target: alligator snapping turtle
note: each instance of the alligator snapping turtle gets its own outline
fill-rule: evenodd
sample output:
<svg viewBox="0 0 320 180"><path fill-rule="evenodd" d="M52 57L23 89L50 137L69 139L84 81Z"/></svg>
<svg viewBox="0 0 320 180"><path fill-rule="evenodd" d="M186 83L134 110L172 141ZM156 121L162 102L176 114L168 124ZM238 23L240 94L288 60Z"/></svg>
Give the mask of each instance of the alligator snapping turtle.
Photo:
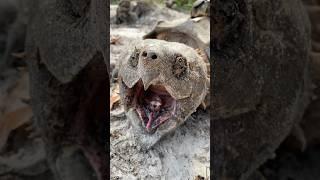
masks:
<svg viewBox="0 0 320 180"><path fill-rule="evenodd" d="M101 0L94 0L66 1L62 0L50 1L34 0L29 3L31 10L27 29L26 50L26 57L30 73L30 91L35 122L40 131L45 143L48 163L56 179L85 179L89 180L97 179L102 180L108 177L107 153L105 152L107 116L107 88L108 84L107 39L108 34L106 25L107 19L107 1Z"/></svg>
<svg viewBox="0 0 320 180"><path fill-rule="evenodd" d="M194 19L189 18L170 21L162 21L158 22L151 32L144 36L145 41L134 42L126 53L119 65L119 74L121 94L122 101L125 106L131 121L139 131L139 139L144 147L149 148L154 144L162 137L175 129L180 125L198 108L200 104L207 105L209 88L209 45L210 41L209 28L210 26L208 17L201 17ZM197 8L203 5L200 3Z"/></svg>
<svg viewBox="0 0 320 180"><path fill-rule="evenodd" d="M212 23L211 32L211 48L212 52L210 60L211 66L210 108L213 145L213 167L211 167L213 179L238 179L243 180L249 178L258 167L268 159L274 157L275 150L299 122L310 99L310 84L308 70L308 57L310 38L310 26L306 13L303 8L301 1L297 0L289 2L285 0L259 1L241 1L231 0L227 1L217 0L212 3L213 10L210 14ZM170 22L160 22L153 31L144 37L184 43L194 48L209 49L199 38L196 28L191 34L187 25L177 29L179 23L167 26ZM143 116L140 121L144 122ZM196 22L194 19L188 21Z"/></svg>
<svg viewBox="0 0 320 180"><path fill-rule="evenodd" d="M206 63L196 50L184 44L153 39L147 39L133 45L121 62L119 68L120 89L122 101L127 111L133 125L141 132L139 139L143 146L149 148L158 141L161 137L177 128L180 125L194 112L204 100L208 92L209 84L209 80Z"/></svg>
<svg viewBox="0 0 320 180"><path fill-rule="evenodd" d="M301 119L310 97L309 88L310 84L308 70L308 54L310 47L310 25L301 1L297 0L290 1L284 0L257 0L253 1L245 0L238 1L234 0L223 1L217 0L212 2L211 20L213 24L211 28L212 53L211 70L213 78L211 83L210 110L212 122L211 131L213 153L212 172L213 179L237 179L242 180L246 179L263 163L268 159L273 158L275 151L295 126Z"/></svg>

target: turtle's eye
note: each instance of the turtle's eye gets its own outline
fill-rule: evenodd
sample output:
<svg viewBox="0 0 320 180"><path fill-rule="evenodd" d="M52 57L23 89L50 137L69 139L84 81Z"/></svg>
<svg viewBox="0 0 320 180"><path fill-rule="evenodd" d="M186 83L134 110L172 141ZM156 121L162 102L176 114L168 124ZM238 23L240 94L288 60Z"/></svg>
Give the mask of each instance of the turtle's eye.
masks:
<svg viewBox="0 0 320 180"><path fill-rule="evenodd" d="M138 63L139 54L139 50L137 49L136 48L130 57L129 61L131 66L133 67L137 67Z"/></svg>
<svg viewBox="0 0 320 180"><path fill-rule="evenodd" d="M181 79L185 77L187 73L188 68L188 64L186 58L184 57L180 54L176 54L175 57L174 62L173 60L172 71L173 74L177 79Z"/></svg>

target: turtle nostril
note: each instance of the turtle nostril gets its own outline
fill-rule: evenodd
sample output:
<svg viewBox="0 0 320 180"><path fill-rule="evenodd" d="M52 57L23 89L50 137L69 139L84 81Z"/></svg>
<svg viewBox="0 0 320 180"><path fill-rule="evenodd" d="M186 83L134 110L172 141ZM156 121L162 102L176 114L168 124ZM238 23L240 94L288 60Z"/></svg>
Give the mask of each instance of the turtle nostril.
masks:
<svg viewBox="0 0 320 180"><path fill-rule="evenodd" d="M152 54L151 57L153 59L157 59L157 55L156 54Z"/></svg>
<svg viewBox="0 0 320 180"><path fill-rule="evenodd" d="M147 57L147 52L145 51L143 51L142 55L143 57Z"/></svg>
<svg viewBox="0 0 320 180"><path fill-rule="evenodd" d="M142 57L149 59L147 60L152 60L150 59L154 60L158 58L157 54L155 52L149 51L143 51L142 53Z"/></svg>

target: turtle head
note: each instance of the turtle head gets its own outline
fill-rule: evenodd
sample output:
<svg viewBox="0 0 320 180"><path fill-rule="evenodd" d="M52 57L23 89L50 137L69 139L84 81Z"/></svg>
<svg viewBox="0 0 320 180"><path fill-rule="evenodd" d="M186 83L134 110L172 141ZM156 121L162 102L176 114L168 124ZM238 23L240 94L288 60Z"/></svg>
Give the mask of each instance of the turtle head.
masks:
<svg viewBox="0 0 320 180"><path fill-rule="evenodd" d="M184 122L197 108L201 103L205 97L208 91L209 81L207 77L207 71L205 63L194 49L183 44L152 39L148 39L143 41L137 45L133 46L127 57L124 59L119 71L121 95L122 101L133 122L144 130L147 134L151 136L155 134L159 137L174 129Z"/></svg>

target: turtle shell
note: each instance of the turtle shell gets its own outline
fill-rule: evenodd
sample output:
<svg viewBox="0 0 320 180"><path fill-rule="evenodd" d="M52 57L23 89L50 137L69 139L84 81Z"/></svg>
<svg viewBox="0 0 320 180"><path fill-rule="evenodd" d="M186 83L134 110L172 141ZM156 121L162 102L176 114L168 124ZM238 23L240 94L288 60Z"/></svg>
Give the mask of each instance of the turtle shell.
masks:
<svg viewBox="0 0 320 180"><path fill-rule="evenodd" d="M146 39L159 39L168 41L173 42L178 42L183 43L194 48L209 49L210 39L210 19L207 17L201 17L197 18L189 19L191 18L183 19L179 19L172 21L159 21L155 26L152 31L147 34L142 38Z"/></svg>

